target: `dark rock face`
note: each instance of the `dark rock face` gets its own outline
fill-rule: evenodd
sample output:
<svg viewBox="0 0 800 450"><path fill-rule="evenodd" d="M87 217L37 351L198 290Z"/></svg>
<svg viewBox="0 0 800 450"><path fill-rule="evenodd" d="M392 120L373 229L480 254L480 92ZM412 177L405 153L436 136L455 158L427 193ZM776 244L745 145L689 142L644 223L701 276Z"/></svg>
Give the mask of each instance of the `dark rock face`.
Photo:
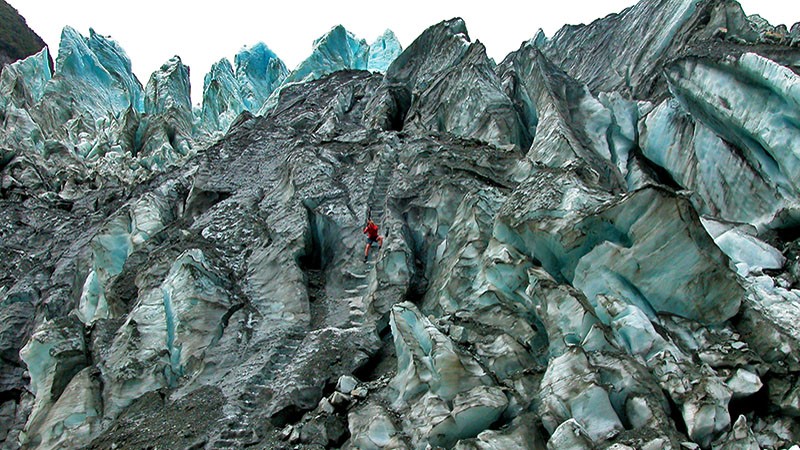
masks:
<svg viewBox="0 0 800 450"><path fill-rule="evenodd" d="M187 108L186 69L177 58L164 65L142 92L142 108L123 108L103 132L109 142L128 142L141 157L86 166L75 149L55 140L11 155L1 168L0 216L0 432L9 448L348 448L563 449L788 448L800 440L796 419L800 399L798 239L798 76L786 62L800 57L789 32L744 16L736 3L646 0L620 14L529 41L495 67L457 18L431 26L391 64L385 75L347 69L275 91L267 115L238 114L224 138L206 147L188 139L194 125ZM5 108L23 122L28 112L58 108L13 95ZM368 217L379 225L384 244L366 254L363 225ZM124 54L103 46L112 56L101 61L125 63ZM0 142L16 142L20 134L8 133Z"/></svg>
<svg viewBox="0 0 800 450"><path fill-rule="evenodd" d="M10 5L5 1L0 1L0 70L6 66L18 60L23 59L40 51L46 44L35 32L28 27L24 18ZM53 69L52 61L50 61L50 68Z"/></svg>

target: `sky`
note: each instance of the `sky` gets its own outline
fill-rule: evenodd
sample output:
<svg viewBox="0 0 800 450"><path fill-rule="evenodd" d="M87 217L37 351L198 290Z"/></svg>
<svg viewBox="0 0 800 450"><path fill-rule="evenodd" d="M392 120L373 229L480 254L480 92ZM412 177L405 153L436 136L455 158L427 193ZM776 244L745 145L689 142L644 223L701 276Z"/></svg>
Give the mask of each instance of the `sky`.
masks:
<svg viewBox="0 0 800 450"><path fill-rule="evenodd" d="M443 20L461 16L465 20L471 39L480 41L486 46L488 55L498 62L541 28L549 38L563 25L587 23L633 5L636 0L550 0L500 0L484 1L462 0L404 0L391 2L344 0L292 0L284 1L228 0L217 2L199 2L195 0L139 0L131 3L106 0L7 0L26 20L29 26L49 45L54 60L62 28L68 24L86 37L90 28L117 41L130 57L135 75L145 85L151 73L176 54L190 67L193 102L197 103L201 98L203 78L214 62L226 57L233 63L233 57L242 47L264 42L292 69L311 53L313 41L338 24L370 43L387 29L391 29L405 48L428 27ZM742 0L746 14L758 13L774 24L800 22L800 2L783 0Z"/></svg>

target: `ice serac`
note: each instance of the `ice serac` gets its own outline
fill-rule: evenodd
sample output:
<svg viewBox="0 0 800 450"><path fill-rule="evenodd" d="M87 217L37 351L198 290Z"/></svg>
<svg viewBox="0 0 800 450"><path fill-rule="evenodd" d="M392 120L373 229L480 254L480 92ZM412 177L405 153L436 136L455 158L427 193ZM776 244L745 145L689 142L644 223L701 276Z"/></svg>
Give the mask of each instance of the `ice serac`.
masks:
<svg viewBox="0 0 800 450"><path fill-rule="evenodd" d="M99 229L91 240L91 267L83 283L76 315L83 323L92 324L97 320L112 317L117 317L125 311L125 306L109 302L105 295L110 280L122 272L128 257L148 240L162 230L166 224L175 220L178 214L174 207L177 196L176 183L168 183L159 189L122 208Z"/></svg>
<svg viewBox="0 0 800 450"><path fill-rule="evenodd" d="M391 63L402 53L402 47L399 41L395 35L391 30L387 29L382 35L377 38L370 46L367 70L373 71L386 72Z"/></svg>
<svg viewBox="0 0 800 450"><path fill-rule="evenodd" d="M684 187L695 190L706 210L728 220L741 221L764 227L781 227L796 220L800 165L798 114L800 77L789 68L756 54L747 53L734 60L718 62L700 58L683 59L670 66L667 76L671 89L685 110L692 114L693 121L671 106L664 106L660 115L646 121L644 125L649 129L645 150L652 158L660 160ZM675 136L682 136L692 145L680 146L675 144ZM742 202L754 193L758 201Z"/></svg>
<svg viewBox="0 0 800 450"><path fill-rule="evenodd" d="M183 64L180 58L175 56L162 65L159 70L152 74L147 84L145 92L144 116L136 134L136 154L144 168L159 168L188 154L192 148L192 110L190 96L189 68Z"/></svg>
<svg viewBox="0 0 800 450"><path fill-rule="evenodd" d="M637 171L633 151L637 137L636 122L646 105L624 100L616 94L604 94L596 98L586 86L576 81L552 63L531 41L523 44L520 49L512 53L498 66L497 71L503 82L504 89L513 100L529 132L535 138L527 151L527 158L531 164L542 164L552 167L577 167L597 182L613 190L620 190L637 184L631 181Z"/></svg>
<svg viewBox="0 0 800 450"><path fill-rule="evenodd" d="M65 27L62 32L55 74L45 88L45 101L40 102L32 111L33 117L47 138L68 142L79 147L97 145L91 142L113 121L129 108L140 112L143 108L141 84L132 73L130 60L122 49L113 41L91 30L88 39L70 27ZM74 92L81 92L80 101L75 101Z"/></svg>
<svg viewBox="0 0 800 450"><path fill-rule="evenodd" d="M742 276L767 270L780 270L784 266L786 259L780 251L757 237L757 231L752 225L721 222L708 218L701 218L703 224L718 246L737 266L737 270Z"/></svg>
<svg viewBox="0 0 800 450"><path fill-rule="evenodd" d="M671 99L658 106L639 123L640 147L644 156L667 172L674 183L683 188L690 190L692 202L701 213L714 215L728 220L762 225L771 221L777 212L786 207L786 201L771 179L764 174L760 166L750 164L737 146L722 139L708 127L691 116L680 105L677 100Z"/></svg>
<svg viewBox="0 0 800 450"><path fill-rule="evenodd" d="M237 78L229 61L225 58L213 64L209 73L207 73L204 79L202 108L199 117L199 126L210 133L225 133L230 125L246 107L241 92Z"/></svg>
<svg viewBox="0 0 800 450"><path fill-rule="evenodd" d="M388 68L381 87L370 102L365 117L366 126L386 130L401 130L412 99L413 93L423 90L432 84L433 78L439 73L456 65L467 51L470 43L465 23L462 19L458 18L442 22L427 29L407 48L395 60Z"/></svg>
<svg viewBox="0 0 800 450"><path fill-rule="evenodd" d="M288 75L288 71L282 60L263 43L260 42L250 47L244 47L236 54L234 59L236 78L238 82L240 94L247 110L254 113L260 110L268 98L283 82Z"/></svg>
<svg viewBox="0 0 800 450"><path fill-rule="evenodd" d="M571 418L581 424L591 442L603 442L615 436L625 428L613 408L608 393L601 383L597 369L592 367L581 349L573 348L551 361L545 374L541 384L543 402L542 409L542 420L549 433L553 434L557 428Z"/></svg>
<svg viewBox="0 0 800 450"><path fill-rule="evenodd" d="M423 129L450 133L458 136L475 138L498 145L512 145L522 150L528 148L531 139L528 128L524 126L510 98L506 95L494 70L494 65L486 55L485 48L480 42L471 43L464 22L460 19L452 19L429 28L404 51L388 69L383 84L372 101L367 120L367 125L385 129Z"/></svg>
<svg viewBox="0 0 800 450"><path fill-rule="evenodd" d="M311 55L303 61L285 78L281 87L272 93L267 101L261 109L259 115L265 114L278 103L281 90L288 85L312 81L337 71L346 70L367 70L370 48L364 39L359 40L350 32L345 29L342 25L338 25L322 36L314 41Z"/></svg>
<svg viewBox="0 0 800 450"><path fill-rule="evenodd" d="M418 448L423 441L440 446L450 446L460 439L473 437L499 418L508 405L508 400L502 390L493 386L491 379L474 359L457 351L451 341L431 324L412 304L399 304L393 308L390 319L398 360L397 374L390 384L396 395L392 403L395 410L408 411L402 414L410 429L415 430L412 440Z"/></svg>
<svg viewBox="0 0 800 450"><path fill-rule="evenodd" d="M367 68L369 53L369 47L363 39L359 40L342 26L338 25L332 29L326 34L314 41L312 54L290 73L284 83L294 83L314 80L339 70L363 70Z"/></svg>
<svg viewBox="0 0 800 450"><path fill-rule="evenodd" d="M115 41L107 37L97 34L94 30L90 28L90 35L87 42L91 51L95 54L102 65L114 79L129 94L129 105L139 112L143 109L142 85L132 72L131 61L122 47ZM123 107L128 106L123 103Z"/></svg>
<svg viewBox="0 0 800 450"><path fill-rule="evenodd" d="M446 132L459 136L476 138L498 145L512 145L525 150L530 144L530 136L521 121L511 101L503 90L490 62L481 43L476 42L471 45L458 63L443 71L423 89L413 94L413 100L405 118L404 129Z"/></svg>
<svg viewBox="0 0 800 450"><path fill-rule="evenodd" d="M226 281L216 268L207 261L202 251L198 249L187 249L173 261L165 278L158 283L156 276L142 282L136 304L132 308L127 319L116 332L108 348L103 350L105 362L101 368L105 388L103 393L105 417L113 418L135 399L147 392L166 386L175 386L181 377L193 377L202 372L205 351L219 336L224 328L224 319L231 304L231 299L225 287Z"/></svg>
<svg viewBox="0 0 800 450"><path fill-rule="evenodd" d="M56 448L58 443L76 439L80 442L86 442L98 414L98 399L96 387L88 378L88 373L83 370L89 366L82 327L72 318L63 318L42 323L37 329L30 340L20 352L20 356L26 363L30 372L31 384L35 398L34 404L24 431L25 435L22 439L28 445L40 448ZM75 384L82 384L87 390L81 389Z"/></svg>
<svg viewBox="0 0 800 450"><path fill-rule="evenodd" d="M219 138L227 132L230 126L242 112L256 113L262 108L269 97L284 81L288 75L285 65L265 44L259 43L253 46L241 49L235 56L236 71L225 57L213 64L210 71L205 75L204 81L202 106L195 118L194 138L201 138L207 135L211 138Z"/></svg>
<svg viewBox="0 0 800 450"><path fill-rule="evenodd" d="M714 244L688 201L662 188L650 187L615 197L586 186L575 173L543 170L521 185L501 212L505 224L519 236L507 238L510 245L520 238L526 245L521 250L535 259L558 280L570 282L583 291L594 303L600 294L611 294L623 298L648 312L667 312L707 323L719 323L737 314L744 292L729 267L727 258ZM659 289L666 280L670 280L671 291ZM707 283L697 283L696 279L705 279Z"/></svg>
<svg viewBox="0 0 800 450"><path fill-rule="evenodd" d="M541 450L546 448L545 442L540 433L533 425L534 419L532 414L523 415L513 420L511 426L504 430L487 430L480 433L475 439L461 439L454 448L457 450L491 450L514 449L524 449Z"/></svg>
<svg viewBox="0 0 800 450"><path fill-rule="evenodd" d="M48 50L44 47L39 53L5 66L0 76L0 116L4 117L0 125L2 132L0 136L0 166L3 166L18 153L41 153L44 149L44 141L41 130L31 117L29 111L43 96L46 85L52 76Z"/></svg>
<svg viewBox="0 0 800 450"><path fill-rule="evenodd" d="M666 95L666 83L660 73L665 65L686 49L698 42L709 39L722 28L731 40L754 43L758 40L738 3L729 1L663 0L644 0L620 12L595 21L587 25L566 25L544 44L543 49L547 56L577 80L588 85L592 92L615 91L637 99L653 99ZM597 61L607 61L607 64L597 64Z"/></svg>
<svg viewBox="0 0 800 450"><path fill-rule="evenodd" d="M49 63L50 59L48 48L44 48L35 54L4 67L0 79L0 92L2 96L0 100L0 111L5 111L8 106L12 105L17 108L30 109L42 98L47 83L52 78L52 74Z"/></svg>

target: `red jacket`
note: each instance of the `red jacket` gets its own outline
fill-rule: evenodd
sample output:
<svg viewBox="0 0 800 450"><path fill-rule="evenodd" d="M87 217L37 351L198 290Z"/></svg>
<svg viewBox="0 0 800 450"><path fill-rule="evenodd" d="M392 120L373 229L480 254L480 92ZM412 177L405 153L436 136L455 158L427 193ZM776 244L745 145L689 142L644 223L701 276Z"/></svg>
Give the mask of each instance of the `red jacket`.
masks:
<svg viewBox="0 0 800 450"><path fill-rule="evenodd" d="M365 227L364 231L365 235L366 233L370 239L377 239L378 237L378 227L375 223L370 223Z"/></svg>

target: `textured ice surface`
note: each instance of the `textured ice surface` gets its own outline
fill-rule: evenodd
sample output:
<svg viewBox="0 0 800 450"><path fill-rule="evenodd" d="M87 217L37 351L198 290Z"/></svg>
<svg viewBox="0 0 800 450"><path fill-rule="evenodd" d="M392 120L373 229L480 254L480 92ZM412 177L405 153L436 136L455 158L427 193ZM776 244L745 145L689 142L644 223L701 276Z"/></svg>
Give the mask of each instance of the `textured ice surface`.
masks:
<svg viewBox="0 0 800 450"><path fill-rule="evenodd" d="M166 62L152 74L145 89L145 115L137 132L135 145L141 165L146 168L159 168L188 154L192 148L192 135L193 125L190 91L189 70L177 55Z"/></svg>
<svg viewBox="0 0 800 450"><path fill-rule="evenodd" d="M724 196L738 203L753 190L749 186L755 182L759 198L767 195L759 184L766 183L778 195L781 203L794 203L800 184L796 179L800 169L800 135L798 106L800 102L800 78L788 68L756 54L746 53L737 60L720 65L712 65L700 60L688 59L673 65L667 73L670 85L683 106L698 120L730 144L717 144L717 147L736 146L739 164L719 164L731 156L728 151L711 152L704 158L714 158L707 163L710 170L720 166L743 171L745 176L728 175L725 181L733 186L726 189ZM756 220L759 208L768 208L766 212L774 216L778 211L774 200L767 204L757 201L741 205L730 205L730 209L740 208L750 217L736 218L724 213L723 218L745 221L759 225L773 217ZM710 192L712 198L722 196L718 187ZM696 152L705 150L706 146L698 145Z"/></svg>
<svg viewBox="0 0 800 450"><path fill-rule="evenodd" d="M175 198L174 185L166 185L158 192L143 196L124 209L98 232L91 241L93 260L91 269L84 282L78 309L78 317L85 323L89 324L100 318L106 318L120 313L109 309L105 296L105 290L108 280L121 272L129 255L168 223L174 219L173 202Z"/></svg>
<svg viewBox="0 0 800 450"><path fill-rule="evenodd" d="M48 137L65 139L74 144L79 144L81 133L86 133L90 140L100 132L108 120L116 118L129 108L141 112L144 107L142 86L131 71L131 63L124 51L113 41L90 30L89 38L84 37L72 28L66 26L62 33L54 77L45 86L44 100L35 108L33 116ZM76 92L81 92L81 102L72 101Z"/></svg>
<svg viewBox="0 0 800 450"><path fill-rule="evenodd" d="M744 276L753 271L759 271L763 269L777 270L783 267L786 259L780 251L759 239L755 235L755 229L749 226L736 226L703 218L702 221L706 229L720 248L737 266L739 274Z"/></svg>
<svg viewBox="0 0 800 450"><path fill-rule="evenodd" d="M88 445L99 429L103 405L100 393L100 383L92 373L93 369L88 367L75 374L65 389L62 394L50 409L45 420L40 422L30 422L28 431L31 438L29 445L34 445L39 449L75 448Z"/></svg>
<svg viewBox="0 0 800 450"><path fill-rule="evenodd" d="M69 89L78 88L82 91L91 92L101 97L91 99L88 103L98 107L105 107L112 112L122 111L131 106L138 111L143 111L142 85L132 73L130 60L125 52L116 42L97 33L92 28L87 39L71 27L65 27L62 33L54 78L58 82L48 86L47 93L69 95Z"/></svg>
<svg viewBox="0 0 800 450"><path fill-rule="evenodd" d="M748 162L734 145L722 139L706 125L698 122L685 112L676 99L664 102L640 122L641 148L644 156L666 170L677 185L693 191L692 199L702 213L718 215L724 219L758 224L768 223L780 209L788 203L770 176L765 176L759 165Z"/></svg>
<svg viewBox="0 0 800 450"><path fill-rule="evenodd" d="M204 79L202 108L196 120L197 132L203 131L219 137L228 131L229 126L244 111L255 113L261 109L268 98L286 79L288 72L283 62L264 43L258 43L254 46L241 49L235 56L235 72L229 61L224 58L214 64Z"/></svg>
<svg viewBox="0 0 800 450"><path fill-rule="evenodd" d="M613 437L624 429L622 424L611 404L608 393L601 383L596 370L592 367L583 351L576 347L571 349L551 361L542 381L541 396L544 400L540 409L544 426L552 434L566 421L573 419L578 423L588 436L591 442L601 443Z"/></svg>
<svg viewBox="0 0 800 450"><path fill-rule="evenodd" d="M206 74L204 79L202 108L199 118L199 125L211 132L226 132L230 125L242 111L246 109L241 94L237 78L230 63L227 59L222 59L212 65L210 72Z"/></svg>
<svg viewBox="0 0 800 450"><path fill-rule="evenodd" d="M327 33L314 41L312 53L308 58L299 64L297 68L290 73L285 82L290 83L314 80L335 71L348 69L363 70L367 68L369 53L369 47L363 39L360 40L340 25L333 28Z"/></svg>
<svg viewBox="0 0 800 450"><path fill-rule="evenodd" d="M375 40L370 46L368 64L367 69L373 71L385 72L393 61L402 53L402 46L393 32L387 29L384 33Z"/></svg>
<svg viewBox="0 0 800 450"><path fill-rule="evenodd" d="M443 67L441 72L412 97L410 107L406 114L405 128L411 130L427 130L446 131L460 136L477 138L499 146L514 145L522 149L527 148L530 141L527 131L521 122L510 98L506 95L482 44L478 42L471 44L458 61L450 67ZM455 98L460 99L457 105L451 100Z"/></svg>
<svg viewBox="0 0 800 450"><path fill-rule="evenodd" d="M223 285L222 277L208 263L200 249L192 249L183 253L173 262L165 279L158 284L140 292L137 303L117 332L102 368L105 383L104 398L104 416L113 417L142 394L166 386L175 386L179 378L196 376L203 368L204 351L214 342L220 338L223 327L223 317L228 310L231 301Z"/></svg>
<svg viewBox="0 0 800 450"><path fill-rule="evenodd" d="M410 303L402 303L393 308L390 319L398 361L397 374L390 384L397 395L393 400L393 409L409 409L404 419L416 430L411 440L420 443L429 440L436 445L451 446L459 439L474 437L500 416L508 405L508 399L501 389L491 386L491 380L475 359L456 350L453 343Z"/></svg>
<svg viewBox="0 0 800 450"><path fill-rule="evenodd" d="M0 111L5 110L6 106L10 104L20 108L30 108L43 97L46 84L52 77L49 62L49 53L46 46L38 53L4 67L0 76Z"/></svg>
<svg viewBox="0 0 800 450"><path fill-rule="evenodd" d="M47 47L37 54L4 67L0 77L0 114L3 118L0 127L0 166L5 166L16 154L37 153L42 153L44 149L44 141L41 130L32 118L29 111L41 98L44 93L44 87L51 77Z"/></svg>
<svg viewBox="0 0 800 450"><path fill-rule="evenodd" d="M718 249L703 228L688 201L663 189L645 188L609 201L605 194L589 189L571 175L544 173L534 176L515 193L503 209L514 210L507 222L524 244L520 250L541 262L542 266L558 280L569 280L593 302L598 294L611 294L637 305L645 312L662 311L705 322L720 322L733 316L738 310L743 291L723 254ZM507 243L519 245L512 234L505 238ZM668 291L661 289L665 282L674 287ZM540 189L545 183L551 186L549 191ZM695 281L708 278L708 284Z"/></svg>
<svg viewBox="0 0 800 450"><path fill-rule="evenodd" d="M337 71L346 70L367 70L370 48L364 39L359 40L342 26L338 25L325 34L314 41L311 55L299 64L295 69L290 72L283 82L282 86L271 94L269 98L259 112L260 116L271 110L277 104L281 91L287 85L315 80Z"/></svg>
<svg viewBox="0 0 800 450"><path fill-rule="evenodd" d="M42 323L25 346L20 351L20 356L27 365L31 380L31 388L36 398L25 428L27 435L23 440L29 440L34 447L43 444L43 448L54 448L59 441L79 437L91 428L88 417L98 415L97 391L92 392L89 388L96 387L90 380L85 369L82 377L72 378L89 365L85 355L86 349L82 328L72 319L63 318ZM77 414L71 424L65 424L66 416ZM76 435L70 435L74 431L64 428L81 428L86 423L87 430L75 430Z"/></svg>
<svg viewBox="0 0 800 450"><path fill-rule="evenodd" d="M661 68L661 59L666 54L679 51L684 43L687 24L693 24L696 20L697 3L690 0L660 0L648 2L641 2L619 14L582 26L565 26L549 39L543 47L546 55L577 80L587 84L594 91L628 90L635 98L642 98L652 93L655 75ZM608 69L597 65L594 58L600 57L608 63ZM574 54L569 54L568 48L574 48ZM616 45L607 45L612 41Z"/></svg>
<svg viewBox="0 0 800 450"><path fill-rule="evenodd" d="M242 48L236 55L234 61L239 90L246 109L254 113L260 110L271 93L280 86L288 75L288 71L282 60L263 43L260 42L250 47Z"/></svg>
<svg viewBox="0 0 800 450"><path fill-rule="evenodd" d="M266 46L258 45L214 66L207 79L205 109L189 110L188 69L175 57L151 78L139 109L134 100L117 113L62 103L65 121L50 120L44 112L49 83L39 55L21 72L4 74L3 148L9 148L0 169L0 340L1 432L32 447L117 443L120 448L264 447L375 448L578 448L641 449L791 447L800 435L800 335L797 325L800 271L793 210L796 197L791 150L796 75L781 68L795 65L797 50L781 45L749 45L771 59L742 55L734 3L645 0L635 7L589 25L566 28L550 41L540 34L496 67L458 18L432 26L380 74L351 68L366 61L364 45L339 28L318 42L309 75L320 79L285 85L277 108L262 118L246 114L274 93L286 71ZM120 75L102 89L128 96L137 85L125 79L126 60L116 45L93 35L85 66ZM387 238L364 264L360 225L370 213ZM69 69L95 82L103 71ZM771 109L750 106L739 95L750 95ZM35 71L30 87L20 78ZM660 67L666 63L671 91Z"/></svg>

